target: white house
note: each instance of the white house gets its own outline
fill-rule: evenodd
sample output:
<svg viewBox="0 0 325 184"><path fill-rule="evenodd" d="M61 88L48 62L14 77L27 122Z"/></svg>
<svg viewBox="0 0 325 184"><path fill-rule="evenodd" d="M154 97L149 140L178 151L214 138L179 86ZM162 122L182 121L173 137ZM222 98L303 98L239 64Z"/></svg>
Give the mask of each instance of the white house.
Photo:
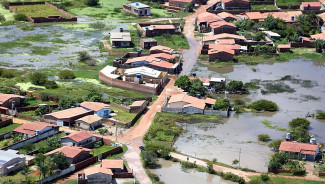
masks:
<svg viewBox="0 0 325 184"><path fill-rule="evenodd" d="M26 165L26 160L25 156L14 153L17 151L11 150L6 150L8 151L0 150L0 175L3 176L15 171L19 170L24 166Z"/></svg>

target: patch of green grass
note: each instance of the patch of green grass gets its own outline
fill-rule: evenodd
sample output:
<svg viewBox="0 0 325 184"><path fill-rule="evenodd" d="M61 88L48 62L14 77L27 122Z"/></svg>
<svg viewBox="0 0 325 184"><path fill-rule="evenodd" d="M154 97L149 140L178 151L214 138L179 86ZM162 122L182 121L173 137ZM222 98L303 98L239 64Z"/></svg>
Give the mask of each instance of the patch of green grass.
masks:
<svg viewBox="0 0 325 184"><path fill-rule="evenodd" d="M19 48L27 48L31 46L31 44L30 43L26 43L19 41L10 41L8 42L1 42L0 45L0 54L7 54L7 50L8 51L12 49Z"/></svg>
<svg viewBox="0 0 325 184"><path fill-rule="evenodd" d="M99 72L97 71L81 70L76 71L74 72L77 78L83 78L94 79L98 79L99 77Z"/></svg>
<svg viewBox="0 0 325 184"><path fill-rule="evenodd" d="M290 9L290 6L296 6L301 4L301 1L299 0L277 0L276 2L277 6L289 6ZM315 0L307 0L304 2L312 2Z"/></svg>
<svg viewBox="0 0 325 184"><path fill-rule="evenodd" d="M136 115L136 113L130 113L127 111L125 111L125 110L113 105L111 105L113 111L117 113L118 121L124 123L129 123Z"/></svg>
<svg viewBox="0 0 325 184"><path fill-rule="evenodd" d="M107 157L106 159L116 159L120 158L127 152L128 148L127 146L123 144L122 146L122 150L123 150L121 153L113 155Z"/></svg>
<svg viewBox="0 0 325 184"><path fill-rule="evenodd" d="M76 179L72 179L70 180L66 181L62 184L77 184L78 183Z"/></svg>
<svg viewBox="0 0 325 184"><path fill-rule="evenodd" d="M16 183L20 183L21 181L25 181L25 174L24 176L21 172L17 171L19 172L15 172L6 176L1 176L0 179L0 183L3 184L9 181L10 180L11 180ZM38 181L39 177L40 176L36 174L32 171L27 177L28 177L28 180L34 181Z"/></svg>
<svg viewBox="0 0 325 184"><path fill-rule="evenodd" d="M22 125L20 124L12 123L14 124L11 124L7 126L0 128L0 134L7 133L7 132L11 132L16 128Z"/></svg>
<svg viewBox="0 0 325 184"><path fill-rule="evenodd" d="M21 41L26 42L43 42L47 41L48 36L45 34L32 34L34 35L29 35L23 38Z"/></svg>
<svg viewBox="0 0 325 184"><path fill-rule="evenodd" d="M260 177L256 176L250 176L249 178L253 179L258 181L258 183L265 184L270 184L268 183L277 184L290 184L288 183L295 184L321 184L325 182L317 181L306 180L298 179L286 178L273 176L269 176L269 181L262 181Z"/></svg>
<svg viewBox="0 0 325 184"><path fill-rule="evenodd" d="M176 50L179 49L189 49L189 44L185 36L181 34L182 35L169 35L165 34L167 35L157 36L153 38L157 40L158 45L161 45L169 47Z"/></svg>
<svg viewBox="0 0 325 184"><path fill-rule="evenodd" d="M251 5L252 10L276 10L276 7L273 5Z"/></svg>
<svg viewBox="0 0 325 184"><path fill-rule="evenodd" d="M17 13L21 13L27 15L27 16L36 17L47 17L50 15L59 15L65 18L69 18L70 17L63 13L62 13L51 7L47 5L43 4L39 4L35 5L24 5L14 6L17 12Z"/></svg>
<svg viewBox="0 0 325 184"><path fill-rule="evenodd" d="M40 104L44 104L53 105L57 104L56 102L48 101L41 101L36 99L32 100L28 99L25 101L27 105L27 107L38 106Z"/></svg>
<svg viewBox="0 0 325 184"><path fill-rule="evenodd" d="M107 145L104 145L98 148L93 148L94 152L93 156L96 156L107 151L114 149L115 147Z"/></svg>
<svg viewBox="0 0 325 184"><path fill-rule="evenodd" d="M32 47L32 51L31 49L32 54L37 55L41 55L43 56L48 55L52 53L52 48L50 47L43 47L36 46Z"/></svg>

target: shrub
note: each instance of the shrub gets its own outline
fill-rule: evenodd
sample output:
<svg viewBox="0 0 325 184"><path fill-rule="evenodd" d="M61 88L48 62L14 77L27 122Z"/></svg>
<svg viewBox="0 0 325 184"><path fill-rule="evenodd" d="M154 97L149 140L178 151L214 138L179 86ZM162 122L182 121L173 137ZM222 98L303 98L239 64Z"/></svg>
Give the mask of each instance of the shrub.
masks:
<svg viewBox="0 0 325 184"><path fill-rule="evenodd" d="M325 119L325 112L321 111L318 111L316 117L318 119Z"/></svg>
<svg viewBox="0 0 325 184"><path fill-rule="evenodd" d="M114 8L114 12L117 13L121 12L121 9L119 8Z"/></svg>
<svg viewBox="0 0 325 184"><path fill-rule="evenodd" d="M239 91L244 90L243 86L243 82L241 81L231 81L230 83L226 84L226 90L229 91L233 91L231 92L235 91Z"/></svg>
<svg viewBox="0 0 325 184"><path fill-rule="evenodd" d="M75 79L76 77L73 71L69 70L61 70L58 75L60 79Z"/></svg>
<svg viewBox="0 0 325 184"><path fill-rule="evenodd" d="M276 140L275 140L271 142L268 146L271 148L272 148L276 151L278 151L281 143L283 141L280 139Z"/></svg>
<svg viewBox="0 0 325 184"><path fill-rule="evenodd" d="M266 134L259 134L258 136L258 140L263 142L267 142L270 141L270 136Z"/></svg>
<svg viewBox="0 0 325 184"><path fill-rule="evenodd" d="M257 101L256 101L249 105L249 108L253 109L257 111L263 111L261 110L268 111L277 111L278 109L278 108L277 104L271 101L265 100L259 100Z"/></svg>
<svg viewBox="0 0 325 184"><path fill-rule="evenodd" d="M28 18L25 14L19 13L14 15L14 19L17 21L23 21L27 22L30 20Z"/></svg>
<svg viewBox="0 0 325 184"><path fill-rule="evenodd" d="M1 87L0 89L0 93L9 94L14 94L14 92L12 88L8 87Z"/></svg>
<svg viewBox="0 0 325 184"><path fill-rule="evenodd" d="M294 128L301 127L305 129L308 129L306 128L310 125L310 121L306 120L308 119L302 118L298 118L291 120L289 123L290 128Z"/></svg>
<svg viewBox="0 0 325 184"><path fill-rule="evenodd" d="M279 169L283 167L281 166L287 163L289 158L287 154L283 152L278 152L273 155L272 156L271 160L269 161L268 168L273 169Z"/></svg>
<svg viewBox="0 0 325 184"><path fill-rule="evenodd" d="M268 174L262 173L260 176L261 180L265 182L270 180L270 176L269 178Z"/></svg>
<svg viewBox="0 0 325 184"><path fill-rule="evenodd" d="M50 94L49 96L49 94L45 92L41 92L40 95L41 100L44 101L48 101L49 99Z"/></svg>
<svg viewBox="0 0 325 184"><path fill-rule="evenodd" d="M230 106L230 103L228 99L221 99L223 100L219 100L215 102L214 107L216 110L220 110L220 109L224 110L225 109L229 106Z"/></svg>
<svg viewBox="0 0 325 184"><path fill-rule="evenodd" d="M71 108L72 106L76 106L76 103L73 99L66 97L64 98L63 98L60 100L58 105L60 109L63 109L61 110Z"/></svg>
<svg viewBox="0 0 325 184"><path fill-rule="evenodd" d="M95 6L99 5L99 0L87 0L86 3L86 5L91 6Z"/></svg>
<svg viewBox="0 0 325 184"><path fill-rule="evenodd" d="M144 165L144 167L149 168L154 168L158 166L158 157L156 153L152 151L145 151L141 152L141 155L143 159Z"/></svg>
<svg viewBox="0 0 325 184"><path fill-rule="evenodd" d="M46 81L44 87L45 85L46 89L54 89L58 88L58 84L54 81L50 81L48 80Z"/></svg>
<svg viewBox="0 0 325 184"><path fill-rule="evenodd" d="M80 62L84 62L90 59L91 59L91 57L87 51L81 51L78 53L79 59Z"/></svg>
<svg viewBox="0 0 325 184"><path fill-rule="evenodd" d="M6 20L4 16L5 15L0 14L0 23L7 21Z"/></svg>
<svg viewBox="0 0 325 184"><path fill-rule="evenodd" d="M178 78L177 79L174 84L176 86L184 90L184 91L188 91L191 85L191 82L188 76L184 75L182 76L181 76Z"/></svg>
<svg viewBox="0 0 325 184"><path fill-rule="evenodd" d="M37 85L41 85L41 86L45 85L45 84L47 80L47 75L46 77L45 73L38 71L36 71L34 72L29 75L30 81L31 79L32 84Z"/></svg>
<svg viewBox="0 0 325 184"><path fill-rule="evenodd" d="M7 78L11 78L15 77L14 73L12 71L8 70L0 69L0 77Z"/></svg>
<svg viewBox="0 0 325 184"><path fill-rule="evenodd" d="M49 106L45 105L41 105L38 109L35 110L35 114L41 116L52 112L52 110Z"/></svg>
<svg viewBox="0 0 325 184"><path fill-rule="evenodd" d="M236 105L245 105L245 101L241 99L236 98L236 99L233 100L233 103Z"/></svg>

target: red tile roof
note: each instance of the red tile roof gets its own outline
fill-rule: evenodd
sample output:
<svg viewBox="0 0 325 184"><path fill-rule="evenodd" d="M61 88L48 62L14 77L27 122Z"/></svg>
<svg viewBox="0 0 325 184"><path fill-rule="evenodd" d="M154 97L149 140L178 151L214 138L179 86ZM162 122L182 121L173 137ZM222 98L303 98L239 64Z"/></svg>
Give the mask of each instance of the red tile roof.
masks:
<svg viewBox="0 0 325 184"><path fill-rule="evenodd" d="M16 132L30 135L34 135L36 134L36 130L42 131L44 129L48 127L56 127L58 126L53 124L42 122L31 122L23 124L12 131Z"/></svg>
<svg viewBox="0 0 325 184"><path fill-rule="evenodd" d="M72 108L60 111L55 112L48 114L46 114L54 117L58 119L64 119L73 117L84 114L90 112L81 107L75 107L77 108Z"/></svg>
<svg viewBox="0 0 325 184"><path fill-rule="evenodd" d="M110 108L110 105L104 103L98 102L90 102L84 101L86 102L82 102L80 105L81 107L85 107L86 108L94 111L98 111L105 108Z"/></svg>
<svg viewBox="0 0 325 184"><path fill-rule="evenodd" d="M219 28L225 26L234 27L232 28L237 28L237 26L232 23L225 21L216 21L218 22L214 22L210 24L209 24L211 28Z"/></svg>
<svg viewBox="0 0 325 184"><path fill-rule="evenodd" d="M278 18L284 20L286 22L295 22L297 21L297 17L303 14L302 13L301 11L287 11L285 12L266 12L262 14L264 17L265 18L269 15L273 16L274 18ZM292 18L292 17L295 17L293 21Z"/></svg>
<svg viewBox="0 0 325 184"><path fill-rule="evenodd" d="M224 19L228 18L232 18L236 20L240 19L239 18L230 13L226 12L222 12L216 15Z"/></svg>
<svg viewBox="0 0 325 184"><path fill-rule="evenodd" d="M222 40L218 40L217 43L219 45L234 45L235 44L235 40L233 39L220 39Z"/></svg>
<svg viewBox="0 0 325 184"><path fill-rule="evenodd" d="M279 44L277 47L277 48L282 49L290 49L291 48L290 44Z"/></svg>
<svg viewBox="0 0 325 184"><path fill-rule="evenodd" d="M174 25L170 24L165 24L167 25L151 25L150 24L149 29L176 29Z"/></svg>
<svg viewBox="0 0 325 184"><path fill-rule="evenodd" d="M156 54L152 54L148 56L137 57L130 59L128 59L125 63L129 64L130 63L146 61L147 62L151 65L157 66L165 68L171 68L175 65L174 64L167 61L164 60L168 60L171 60L175 58L176 58L176 56L164 53L158 53ZM165 59L163 60L161 59Z"/></svg>
<svg viewBox="0 0 325 184"><path fill-rule="evenodd" d="M194 1L192 0L169 0L169 2L178 2L189 3Z"/></svg>
<svg viewBox="0 0 325 184"><path fill-rule="evenodd" d="M102 164L101 166L102 168L111 169L117 168L122 169L124 169L124 165L123 160L119 159L117 160L102 160Z"/></svg>
<svg viewBox="0 0 325 184"><path fill-rule="evenodd" d="M205 107L205 100L203 99L201 99L187 95L185 93L181 94L172 95L169 100L168 103L172 103L183 102L188 103L184 105L183 108L188 107L194 107L203 110Z"/></svg>
<svg viewBox="0 0 325 184"><path fill-rule="evenodd" d="M159 50L160 51L171 54L174 50L168 47L163 46L159 45L151 47L149 51Z"/></svg>
<svg viewBox="0 0 325 184"><path fill-rule="evenodd" d="M86 176L92 175L97 173L101 173L109 175L113 175L112 170L110 169L103 168L98 166L94 166L89 168L88 168L81 172L81 173L85 173Z"/></svg>
<svg viewBox="0 0 325 184"><path fill-rule="evenodd" d="M223 33L221 34L206 36L203 37L203 41L214 41L220 39L230 39L241 40L245 40L247 39L243 36L236 35L234 34Z"/></svg>
<svg viewBox="0 0 325 184"><path fill-rule="evenodd" d="M72 158L74 158L82 152L89 152L94 150L86 148L81 147L71 146L64 146L60 148L59 148L45 154L46 155L50 155L56 153L62 152L66 157L74 159Z"/></svg>
<svg viewBox="0 0 325 184"><path fill-rule="evenodd" d="M145 103L147 101L143 100L141 101L134 101L131 106L142 106L144 102Z"/></svg>
<svg viewBox="0 0 325 184"><path fill-rule="evenodd" d="M307 143L303 143L293 142L285 141L283 142L282 142L279 149L280 151L291 152L306 154L315 154L319 146L320 145L311 144Z"/></svg>
<svg viewBox="0 0 325 184"><path fill-rule="evenodd" d="M325 40L325 32L317 34L316 34L309 36L313 39L315 39L318 40L316 39Z"/></svg>
<svg viewBox="0 0 325 184"><path fill-rule="evenodd" d="M78 132L72 133L70 135L64 136L60 139L69 138L75 141L76 142L80 142L86 139L93 137L94 135L86 131L82 131Z"/></svg>
<svg viewBox="0 0 325 184"><path fill-rule="evenodd" d="M211 54L215 54L220 52L224 52L234 55L235 53L234 49L235 50L241 48L240 47L239 45L223 45L209 44L209 48L208 52L209 56ZM237 47L239 46L239 48Z"/></svg>
<svg viewBox="0 0 325 184"><path fill-rule="evenodd" d="M223 0L221 1L225 3L234 2L244 2L248 3L251 1L247 0Z"/></svg>
<svg viewBox="0 0 325 184"><path fill-rule="evenodd" d="M197 23L199 24L203 22L205 22L209 23L218 21L222 18L217 15L212 13L206 12L205 12L203 13L198 14L197 19Z"/></svg>
<svg viewBox="0 0 325 184"><path fill-rule="evenodd" d="M23 97L18 95L12 94L0 94L0 105L1 105L12 98L18 97L22 98Z"/></svg>
<svg viewBox="0 0 325 184"><path fill-rule="evenodd" d="M206 104L209 104L214 105L216 101L216 99L208 98L206 98L205 101Z"/></svg>
<svg viewBox="0 0 325 184"><path fill-rule="evenodd" d="M302 2L301 5L306 8L307 8L309 4L310 7L321 7L321 3L319 2Z"/></svg>
<svg viewBox="0 0 325 184"><path fill-rule="evenodd" d="M101 120L102 120L102 118L96 115L87 115L89 116L85 116L76 120L77 121L82 121L88 124L93 124L91 123L97 122Z"/></svg>
<svg viewBox="0 0 325 184"><path fill-rule="evenodd" d="M260 12L246 12L245 14L249 19L254 20L264 21L264 17L265 18Z"/></svg>

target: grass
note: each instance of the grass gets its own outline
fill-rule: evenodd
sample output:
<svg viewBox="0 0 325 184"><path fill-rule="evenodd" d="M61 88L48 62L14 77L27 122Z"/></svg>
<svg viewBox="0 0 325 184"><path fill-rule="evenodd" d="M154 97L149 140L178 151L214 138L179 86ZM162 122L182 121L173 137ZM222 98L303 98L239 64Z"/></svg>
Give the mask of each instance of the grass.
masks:
<svg viewBox="0 0 325 184"><path fill-rule="evenodd" d="M66 181L62 184L77 184L78 183L76 179L72 179L70 180Z"/></svg>
<svg viewBox="0 0 325 184"><path fill-rule="evenodd" d="M287 131L287 129L281 127L273 126L271 124L272 122L268 120L263 120L262 122L265 126L269 128L276 129L279 131Z"/></svg>
<svg viewBox="0 0 325 184"><path fill-rule="evenodd" d="M0 134L5 134L3 133L11 132L16 128L20 126L22 124L18 124L15 123L11 124L7 126L0 128Z"/></svg>
<svg viewBox="0 0 325 184"><path fill-rule="evenodd" d="M83 78L94 79L98 79L99 77L99 73L98 71L82 70L78 70L73 72L75 73L75 74L77 78Z"/></svg>
<svg viewBox="0 0 325 184"><path fill-rule="evenodd" d="M276 10L276 7L273 5L253 5L251 6L252 10Z"/></svg>
<svg viewBox="0 0 325 184"><path fill-rule="evenodd" d="M0 54L7 54L7 50L8 51L12 49L19 48L27 48L31 46L31 44L30 43L26 43L19 41L10 41L8 42L4 42L0 43Z"/></svg>
<svg viewBox="0 0 325 184"><path fill-rule="evenodd" d="M93 156L95 156L100 155L100 154L110 150L114 149L115 147L107 145L104 145L98 148L93 148L94 152Z"/></svg>
<svg viewBox="0 0 325 184"><path fill-rule="evenodd" d="M7 182L7 181L11 180L16 183L20 183L21 181L25 181L25 175L21 174L21 172L17 171L19 172L16 172L6 176L1 176L0 179L0 183L2 183L2 184ZM37 181L39 177L39 175L37 175L33 172L31 172L28 176L28 180L35 181Z"/></svg>
<svg viewBox="0 0 325 184"><path fill-rule="evenodd" d="M14 13L10 12L10 10L6 9L2 6L0 6L0 13L2 16L3 14L7 22L8 21L14 20Z"/></svg>
<svg viewBox="0 0 325 184"><path fill-rule="evenodd" d="M35 99L32 100L28 99L24 102L26 102L27 105L28 103L27 107L38 106L40 104L44 104L53 105L57 104L56 102L48 101L42 101Z"/></svg>
<svg viewBox="0 0 325 184"><path fill-rule="evenodd" d="M32 46L31 52L32 54L37 55L41 55L43 56L48 55L52 53L52 48L50 47L44 47L34 46L33 48Z"/></svg>
<svg viewBox="0 0 325 184"><path fill-rule="evenodd" d="M123 150L121 153L112 155L107 157L106 159L119 159L120 158L127 152L128 148L127 146L123 144L122 146L122 150Z"/></svg>
<svg viewBox="0 0 325 184"><path fill-rule="evenodd" d="M69 18L70 17L66 15L47 5L43 4L39 4L35 5L25 5L15 6L16 10L17 13L21 13L27 15L27 16L36 17L47 17L50 15L59 15L65 18Z"/></svg>
<svg viewBox="0 0 325 184"><path fill-rule="evenodd" d="M185 36L181 34L182 35L167 35L157 36L153 38L157 40L158 45L161 45L169 47L176 50L179 49L189 49L189 44Z"/></svg>
<svg viewBox="0 0 325 184"><path fill-rule="evenodd" d="M301 1L299 0L280 0L276 1L277 6L293 6L300 5L301 3ZM312 2L315 0L307 0L304 2Z"/></svg>
<svg viewBox="0 0 325 184"><path fill-rule="evenodd" d="M249 178L260 181L257 183L266 184L285 184L289 183L294 184L321 184L325 182L315 181L307 180L295 179L279 177L269 176L270 180L265 182L260 179L260 177L256 176L252 176Z"/></svg>
<svg viewBox="0 0 325 184"><path fill-rule="evenodd" d="M118 122L119 121L123 123L129 123L136 115L136 113L130 113L127 111L125 111L125 110L113 105L112 104L112 108L116 113L118 118Z"/></svg>

